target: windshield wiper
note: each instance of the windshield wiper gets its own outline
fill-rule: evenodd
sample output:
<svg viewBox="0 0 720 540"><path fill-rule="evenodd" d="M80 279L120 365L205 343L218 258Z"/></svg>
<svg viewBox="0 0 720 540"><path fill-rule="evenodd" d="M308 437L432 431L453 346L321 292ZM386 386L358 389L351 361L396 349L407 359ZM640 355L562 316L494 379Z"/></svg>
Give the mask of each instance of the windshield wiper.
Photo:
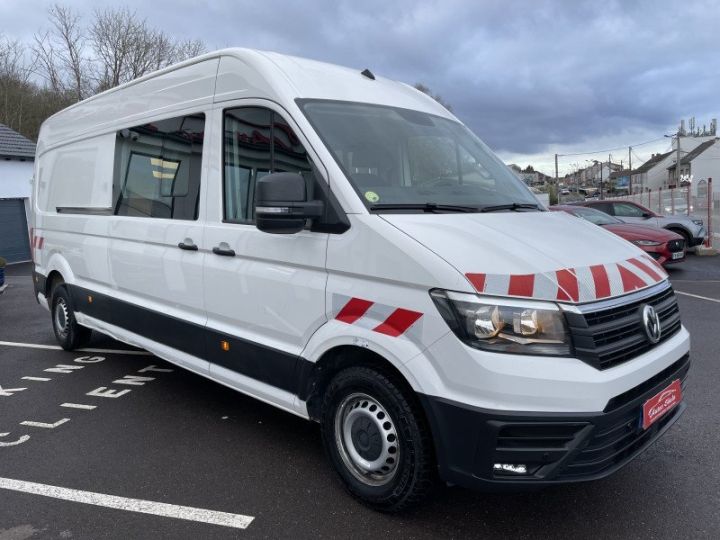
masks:
<svg viewBox="0 0 720 540"><path fill-rule="evenodd" d="M533 209L540 210L539 205L530 203L513 203L510 204L486 206L479 209L479 212L491 212L508 210L512 211L516 211L522 209Z"/></svg>
<svg viewBox="0 0 720 540"><path fill-rule="evenodd" d="M443 204L429 202L427 203L393 203L375 204L369 207L371 211L382 210L418 210L430 213L438 213L463 212L468 213L481 211L477 206L470 206Z"/></svg>

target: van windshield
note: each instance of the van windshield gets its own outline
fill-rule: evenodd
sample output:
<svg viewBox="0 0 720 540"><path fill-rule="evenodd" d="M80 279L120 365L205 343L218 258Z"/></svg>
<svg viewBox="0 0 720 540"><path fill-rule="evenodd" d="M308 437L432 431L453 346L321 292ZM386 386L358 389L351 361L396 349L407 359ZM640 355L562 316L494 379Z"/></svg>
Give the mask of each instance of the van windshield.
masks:
<svg viewBox="0 0 720 540"><path fill-rule="evenodd" d="M469 130L458 122L422 112L399 108L369 104L322 100L298 100L305 114L368 208L376 212L445 212L530 211L542 209L538 201L523 182Z"/></svg>

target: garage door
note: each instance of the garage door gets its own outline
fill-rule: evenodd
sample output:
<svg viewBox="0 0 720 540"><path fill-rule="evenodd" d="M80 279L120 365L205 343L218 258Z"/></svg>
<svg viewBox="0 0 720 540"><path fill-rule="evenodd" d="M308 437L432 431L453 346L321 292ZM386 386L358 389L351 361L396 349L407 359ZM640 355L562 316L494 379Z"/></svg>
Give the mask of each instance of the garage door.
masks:
<svg viewBox="0 0 720 540"><path fill-rule="evenodd" d="M31 257L30 252L28 230L25 211L24 199L2 199L0 202L0 257L5 258L9 262L28 261Z"/></svg>

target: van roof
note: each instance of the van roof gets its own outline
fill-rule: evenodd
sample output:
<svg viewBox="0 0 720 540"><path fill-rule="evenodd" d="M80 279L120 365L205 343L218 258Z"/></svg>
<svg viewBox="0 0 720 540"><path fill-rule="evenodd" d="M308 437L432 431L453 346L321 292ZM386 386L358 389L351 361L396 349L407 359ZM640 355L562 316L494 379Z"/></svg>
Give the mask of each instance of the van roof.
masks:
<svg viewBox="0 0 720 540"><path fill-rule="evenodd" d="M131 126L134 121L176 110L207 107L211 103L240 98L263 98L275 101L289 109L296 98L327 99L381 104L419 110L442 116L454 118L447 110L430 97L406 84L381 77L370 78L362 74L362 70L271 52L240 48L230 48L211 52L157 71L96 95L62 110L46 120L42 127L38 143L39 152L68 140L112 130L124 122Z"/></svg>

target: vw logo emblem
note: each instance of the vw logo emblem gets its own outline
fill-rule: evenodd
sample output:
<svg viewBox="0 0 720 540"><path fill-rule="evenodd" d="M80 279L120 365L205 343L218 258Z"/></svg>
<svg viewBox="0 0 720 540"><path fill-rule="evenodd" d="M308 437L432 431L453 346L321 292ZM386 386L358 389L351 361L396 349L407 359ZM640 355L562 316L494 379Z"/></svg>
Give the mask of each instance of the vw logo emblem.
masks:
<svg viewBox="0 0 720 540"><path fill-rule="evenodd" d="M661 327L659 317L654 308L650 305L644 305L642 312L642 322L649 340L653 344L659 342L661 335Z"/></svg>

